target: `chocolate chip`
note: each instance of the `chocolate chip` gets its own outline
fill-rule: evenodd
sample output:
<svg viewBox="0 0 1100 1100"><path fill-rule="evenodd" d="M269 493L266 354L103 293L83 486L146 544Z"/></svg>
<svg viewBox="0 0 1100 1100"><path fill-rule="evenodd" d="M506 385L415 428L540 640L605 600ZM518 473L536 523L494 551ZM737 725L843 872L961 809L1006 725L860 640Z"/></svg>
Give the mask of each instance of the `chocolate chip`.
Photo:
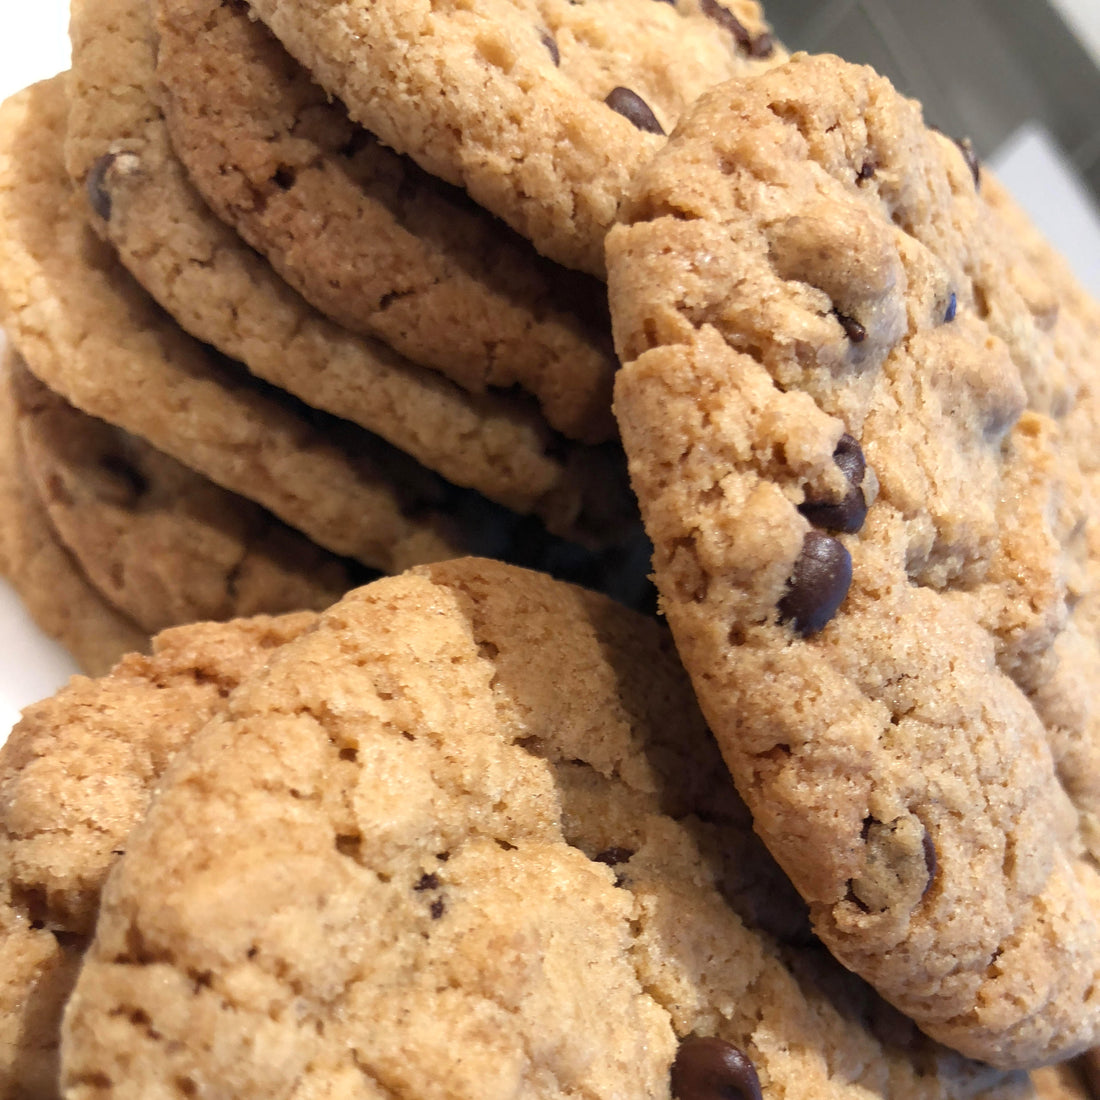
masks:
<svg viewBox="0 0 1100 1100"><path fill-rule="evenodd" d="M431 904L429 912L432 919L438 919L442 917L445 907L444 901L440 898L436 898Z"/></svg>
<svg viewBox="0 0 1100 1100"><path fill-rule="evenodd" d="M85 183L86 191L90 204L97 215L105 221L109 220L111 213L111 197L105 186L105 180L106 174L117 158L118 154L108 153L98 158L94 163L88 173Z"/></svg>
<svg viewBox="0 0 1100 1100"><path fill-rule="evenodd" d="M435 873L424 873L414 886L414 891L421 891L438 889L440 885L440 881L438 877Z"/></svg>
<svg viewBox="0 0 1100 1100"><path fill-rule="evenodd" d="M560 66L560 52L556 42L553 36L548 30L542 29L540 32L540 40L549 53L556 68Z"/></svg>
<svg viewBox="0 0 1100 1100"><path fill-rule="evenodd" d="M601 852L594 857L595 861L603 863L609 866L613 866L629 861L635 853L632 850L620 847L611 847Z"/></svg>
<svg viewBox="0 0 1100 1100"><path fill-rule="evenodd" d="M774 42L770 34L763 33L754 38L747 28L725 7L716 0L701 0L700 8L703 13L731 33L739 47L753 58L768 58L774 51Z"/></svg>
<svg viewBox="0 0 1100 1100"><path fill-rule="evenodd" d="M866 339L867 333L865 327L855 319L850 316L843 313L839 309L834 309L833 312L849 340L853 343L859 343Z"/></svg>
<svg viewBox="0 0 1100 1100"><path fill-rule="evenodd" d="M922 893L922 898L932 886L938 870L938 859L935 844L926 828L922 838L923 853L928 876L927 882Z"/></svg>
<svg viewBox="0 0 1100 1100"><path fill-rule="evenodd" d="M605 97L605 103L612 109L624 117L640 130L661 135L665 133L659 122L645 101L633 91L625 87L617 86Z"/></svg>
<svg viewBox="0 0 1100 1100"><path fill-rule="evenodd" d="M805 536L801 552L788 583L788 591L780 601L778 607L782 621L791 620L796 631L805 637L818 633L828 624L847 594L852 578L852 564L849 552L836 538L810 530Z"/></svg>
<svg viewBox="0 0 1100 1100"><path fill-rule="evenodd" d="M953 291L950 295L949 301L945 311L944 319L944 323L949 323L955 320L957 312L957 296Z"/></svg>
<svg viewBox="0 0 1100 1100"><path fill-rule="evenodd" d="M718 1038L689 1036L682 1041L671 1069L671 1093L676 1100L763 1100L761 1087L757 1073L750 1059L734 1045Z"/></svg>
<svg viewBox="0 0 1100 1100"><path fill-rule="evenodd" d="M862 164L857 175L857 181L863 181L869 179L875 175L877 167L873 161L868 160Z"/></svg>
<svg viewBox="0 0 1100 1100"><path fill-rule="evenodd" d="M846 433L840 437L833 455L834 461L849 482L850 487L844 498L838 502L807 499L799 506L799 510L814 526L825 530L852 533L858 532L863 526L867 511L866 501L861 487L866 471L866 462L859 444L850 434Z"/></svg>

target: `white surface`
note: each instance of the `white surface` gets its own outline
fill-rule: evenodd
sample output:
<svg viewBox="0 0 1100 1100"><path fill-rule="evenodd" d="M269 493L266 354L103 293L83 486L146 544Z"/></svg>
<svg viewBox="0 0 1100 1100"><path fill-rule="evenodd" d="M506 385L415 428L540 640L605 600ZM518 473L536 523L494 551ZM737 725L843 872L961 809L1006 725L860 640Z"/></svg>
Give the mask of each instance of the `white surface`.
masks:
<svg viewBox="0 0 1100 1100"><path fill-rule="evenodd" d="M1095 296L1100 296L1100 215L1089 191L1047 131L1037 124L1029 124L1020 128L989 160L990 166L1051 242L1068 259L1078 277Z"/></svg>
<svg viewBox="0 0 1100 1100"><path fill-rule="evenodd" d="M4 740L22 707L55 691L76 670L76 666L62 648L42 634L29 619L12 589L0 580L0 709L0 743ZM0 0L0 100L23 87L68 68L70 55L68 37L68 0Z"/></svg>
<svg viewBox="0 0 1100 1100"><path fill-rule="evenodd" d="M1084 46L1089 52L1098 66L1100 66L1100 0L1052 0L1053 4L1060 12L1067 23Z"/></svg>

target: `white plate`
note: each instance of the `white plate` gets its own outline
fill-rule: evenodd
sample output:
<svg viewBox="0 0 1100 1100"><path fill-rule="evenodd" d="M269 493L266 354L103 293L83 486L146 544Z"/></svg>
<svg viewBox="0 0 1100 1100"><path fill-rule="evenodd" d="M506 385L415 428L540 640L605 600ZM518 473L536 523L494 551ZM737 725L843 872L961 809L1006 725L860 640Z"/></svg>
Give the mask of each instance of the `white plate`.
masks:
<svg viewBox="0 0 1100 1100"><path fill-rule="evenodd" d="M29 619L13 590L0 580L0 709L0 743L4 740L22 707L55 691L76 670L76 666L62 648L42 634ZM51 76L68 67L70 55L67 33L68 5L66 0L0 0L0 100L37 80Z"/></svg>

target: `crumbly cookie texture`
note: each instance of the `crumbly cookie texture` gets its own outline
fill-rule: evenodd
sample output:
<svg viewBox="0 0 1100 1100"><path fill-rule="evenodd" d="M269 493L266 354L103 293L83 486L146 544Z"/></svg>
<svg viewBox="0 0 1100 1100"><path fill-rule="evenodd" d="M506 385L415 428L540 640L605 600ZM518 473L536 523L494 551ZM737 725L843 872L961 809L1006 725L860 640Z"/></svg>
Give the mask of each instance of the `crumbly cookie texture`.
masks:
<svg viewBox="0 0 1100 1100"><path fill-rule="evenodd" d="M81 413L19 366L14 373L19 436L26 475L60 539L98 590L149 634L183 623L325 608L350 589L372 577L355 562L329 554L255 504L218 487L133 435Z"/></svg>
<svg viewBox="0 0 1100 1100"><path fill-rule="evenodd" d="M196 187L218 215L268 258L279 274L317 308L348 329L381 339L417 364L438 370L472 393L516 385L535 396L549 424L571 437L597 443L615 436L610 396L615 366L604 290L597 282L542 259L527 242L453 188L435 179L355 125L238 0L161 0L157 5L157 68L172 145Z"/></svg>
<svg viewBox="0 0 1100 1100"><path fill-rule="evenodd" d="M470 394L434 371L415 366L383 344L351 333L323 317L276 275L271 266L213 214L192 187L172 150L157 91L153 18L146 0L76 0L71 11L73 66L65 153L69 171L86 198L85 212L146 289L189 332L245 364L251 372L314 406L367 428L455 484L474 489L517 512L537 514L555 534L611 542L637 518L618 444L587 448L551 432L532 401L513 394Z"/></svg>
<svg viewBox="0 0 1100 1100"><path fill-rule="evenodd" d="M99 923L65 1017L61 1060L67 1098L195 1095L215 1086L231 1096L626 1097L669 1098L671 1064L681 1083L714 1075L722 1095L853 1097L1032 1096L1029 1079L968 1062L923 1038L812 942L797 900L755 839L661 627L594 595L497 563L468 560L426 567L358 590L324 615L314 630L279 650L170 765L148 817L133 832L103 895Z"/></svg>
<svg viewBox="0 0 1100 1100"><path fill-rule="evenodd" d="M1092 687L1100 670L1097 631L1097 353L1076 310L1062 310L982 187L988 175L951 140L924 127L919 110L869 69L802 54L783 67L709 92L637 181L607 242L611 306L621 358L615 406L655 556L656 582L680 652L759 832L809 903L816 930L836 954L936 1038L997 1065L1033 1065L1073 1054L1100 1039L1097 716Z"/></svg>
<svg viewBox="0 0 1100 1100"><path fill-rule="evenodd" d="M134 433L224 488L259 503L327 549L388 571L462 552L461 538L438 508L446 501L439 479L377 437L320 414L262 383L186 334L156 306L83 221L83 198L73 195L61 158L67 109L64 77L19 92L0 107L0 320L33 374L79 409Z"/></svg>
<svg viewBox="0 0 1100 1100"><path fill-rule="evenodd" d="M37 496L24 475L22 452L17 438L15 397L12 391L12 372L18 368L18 358L0 333L0 531L0 574L17 592L26 610L41 630L65 647L84 671L95 676L106 671L125 653L148 649L149 635L104 598L60 543Z"/></svg>
<svg viewBox="0 0 1100 1100"><path fill-rule="evenodd" d="M665 4L646 0L485 0L479 3L340 0L251 0L250 7L329 92L343 100L354 118L391 147L414 158L427 172L458 185L556 261L600 276L604 272L603 239L632 173L662 144L686 106L707 87L738 74L764 68L783 57L752 0L677 0Z"/></svg>
<svg viewBox="0 0 1100 1100"><path fill-rule="evenodd" d="M76 677L56 695L28 708L0 752L0 1093L7 1100L52 1100L59 1095L58 1052L62 1012L95 924L102 884L124 849L130 828L142 817L157 780L169 760L220 707L231 690L269 659L274 649L309 629L315 617L306 611L276 619L265 617L225 624L196 624L167 631L153 640L151 656L128 655L99 680Z"/></svg>

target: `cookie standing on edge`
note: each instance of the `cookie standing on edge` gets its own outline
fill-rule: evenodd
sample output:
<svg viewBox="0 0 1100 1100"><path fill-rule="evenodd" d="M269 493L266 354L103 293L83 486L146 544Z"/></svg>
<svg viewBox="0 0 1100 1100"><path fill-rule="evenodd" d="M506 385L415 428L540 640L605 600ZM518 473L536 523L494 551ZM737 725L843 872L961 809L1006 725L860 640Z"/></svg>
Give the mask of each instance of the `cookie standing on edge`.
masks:
<svg viewBox="0 0 1100 1100"><path fill-rule="evenodd" d="M476 4L399 0L251 0L250 7L327 91L345 102L352 117L387 145L414 158L427 172L465 188L474 200L503 219L549 258L598 276L604 272L603 239L633 172L659 148L686 106L706 88L730 77L767 67L782 58L754 0L589 0L581 5L564 0L481 0Z"/></svg>
<svg viewBox="0 0 1100 1100"><path fill-rule="evenodd" d="M516 385L536 397L548 424L572 438L595 443L615 437L610 405L615 361L603 286L545 260L529 244L458 191L426 173L353 124L243 4L222 0L159 0L156 68L172 145L193 183L217 214L269 259L279 274L315 306L345 328L381 339L415 363L438 370L472 393Z"/></svg>
<svg viewBox="0 0 1100 1100"><path fill-rule="evenodd" d="M129 830L142 817L159 776L170 759L217 710L234 687L268 660L275 649L313 626L316 616L303 612L274 619L266 616L225 624L195 624L166 631L153 640L151 656L131 654L98 681L78 676L52 697L28 707L0 753L0 1094L7 1100L54 1100L59 1094L58 1052L62 1011L94 928L102 885L124 848Z"/></svg>
<svg viewBox="0 0 1100 1100"><path fill-rule="evenodd" d="M657 586L680 652L759 832L809 903L816 930L833 952L938 1039L997 1065L1033 1065L1070 1055L1100 1039L1100 879L1092 821L1099 806L1100 724L1092 698L1096 676L1096 479L1078 455L1096 447L1096 358L1073 360L1075 318L1027 290L1027 261L980 192L981 173L949 139L925 129L918 110L869 69L801 54L783 68L709 92L638 179L607 242L611 307L621 359L615 406L655 557Z"/></svg>
<svg viewBox="0 0 1100 1100"><path fill-rule="evenodd" d="M70 1100L219 1089L239 1100L309 1094L464 1098L592 1096L669 1099L671 1067L682 1100L710 1076L723 1095L930 1100L1032 1097L1029 1079L971 1063L926 1040L811 941L798 900L756 841L661 627L604 599L498 563L466 560L422 568L359 590L325 613L314 630L279 650L172 763L104 892L96 933L65 1016L62 1047L63 1094Z"/></svg>

